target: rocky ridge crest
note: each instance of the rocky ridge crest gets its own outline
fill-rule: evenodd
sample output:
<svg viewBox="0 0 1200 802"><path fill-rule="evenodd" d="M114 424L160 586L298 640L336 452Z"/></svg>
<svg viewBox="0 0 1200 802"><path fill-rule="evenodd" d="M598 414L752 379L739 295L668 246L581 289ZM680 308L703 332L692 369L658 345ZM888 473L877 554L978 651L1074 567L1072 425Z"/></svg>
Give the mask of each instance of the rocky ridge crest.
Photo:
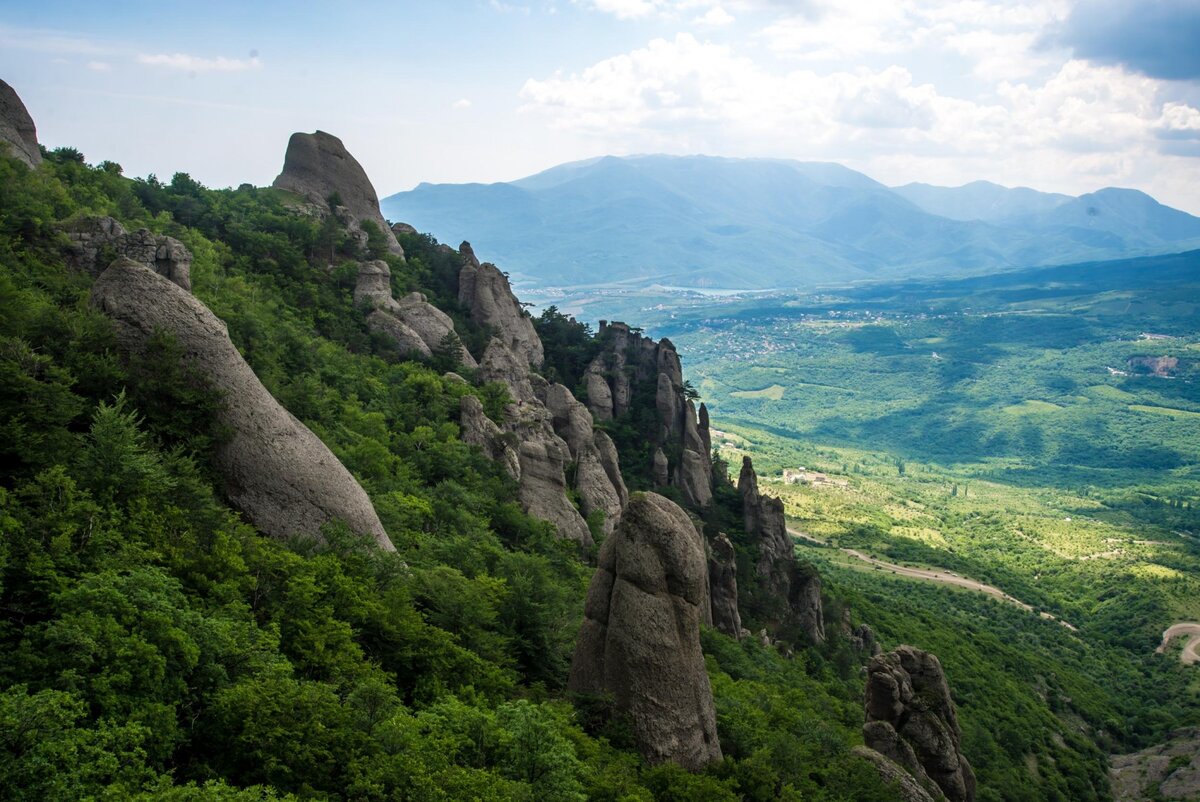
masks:
<svg viewBox="0 0 1200 802"><path fill-rule="evenodd" d="M18 159L31 168L35 168L43 161L36 133L36 127L24 104L13 88L6 81L0 80L0 142L8 145L8 154Z"/></svg>

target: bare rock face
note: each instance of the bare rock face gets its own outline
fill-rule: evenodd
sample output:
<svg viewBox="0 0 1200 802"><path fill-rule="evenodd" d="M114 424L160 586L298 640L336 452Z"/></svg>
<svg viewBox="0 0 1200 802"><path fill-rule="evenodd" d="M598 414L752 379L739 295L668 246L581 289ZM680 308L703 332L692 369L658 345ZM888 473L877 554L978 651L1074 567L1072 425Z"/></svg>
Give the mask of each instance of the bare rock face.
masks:
<svg viewBox="0 0 1200 802"><path fill-rule="evenodd" d="M571 667L569 688L576 693L612 694L618 707L630 715L639 749L647 763L674 762L692 771L722 758L716 730L714 705L698 636L707 596L708 573L702 538L682 508L652 492L632 495L619 527L601 548L599 564L588 591L584 619Z"/></svg>
<svg viewBox="0 0 1200 802"><path fill-rule="evenodd" d="M355 304L373 309L367 319L369 328L394 338L402 351L412 351L429 358L449 335L457 336L452 319L427 301L422 293L412 292L398 300L393 297L390 280L390 269L385 261L375 260L360 264L354 296ZM478 367L476 360L459 343L459 361L471 369Z"/></svg>
<svg viewBox="0 0 1200 802"><path fill-rule="evenodd" d="M552 435L521 441L518 452L520 467L519 496L522 507L528 514L550 522L556 526L560 538L571 540L586 548L593 545L594 541L585 521L567 497L565 466L569 459L569 451L562 439Z"/></svg>
<svg viewBox="0 0 1200 802"><path fill-rule="evenodd" d="M216 460L230 499L259 530L276 537L316 536L323 524L338 518L359 533L373 536L381 548L393 549L367 495L343 465L312 432L278 404L254 374L230 340L225 325L192 295L146 266L122 257L105 270L93 285L92 302L115 321L121 347L136 353L157 330L167 331L179 341L189 363L225 395L221 422L232 431L232 437L217 449Z"/></svg>
<svg viewBox="0 0 1200 802"><path fill-rule="evenodd" d="M668 459L660 446L654 453L652 466L654 483L656 487L666 487L669 483L669 466Z"/></svg>
<svg viewBox="0 0 1200 802"><path fill-rule="evenodd" d="M961 733L946 678L937 657L910 646L900 646L895 651L874 657L869 664L865 698L866 720L863 731L866 745L895 763L911 774L933 799L951 802L973 802L975 795L975 779L972 769L960 750Z"/></svg>
<svg viewBox="0 0 1200 802"><path fill-rule="evenodd" d="M773 622L776 627L788 623L796 623L812 643L819 644L826 640L820 577L812 568L800 566L796 561L793 544L787 530L783 502L778 498L762 495L759 490L757 476L750 457L745 455L739 478L738 487L743 503L743 521L747 534L757 542L758 557L755 567L755 575L772 597L786 601L786 613L783 620Z"/></svg>
<svg viewBox="0 0 1200 802"><path fill-rule="evenodd" d="M629 494L620 470L618 452L615 445L607 433L601 430L594 430L593 441L599 454L601 463L610 481L620 500L622 508L627 504Z"/></svg>
<svg viewBox="0 0 1200 802"><path fill-rule="evenodd" d="M72 268L96 277L114 257L126 257L153 270L189 292L191 288L190 272L193 256L183 243L169 236L154 234L147 229L141 229L129 234L115 218L104 216L87 216L74 219L62 227L71 244L66 255L67 264Z"/></svg>
<svg viewBox="0 0 1200 802"><path fill-rule="evenodd" d="M736 576L736 559L733 544L723 532L715 538L711 545L711 553L708 559L709 571L709 588L711 601L712 625L719 631L740 641L743 630L738 605L738 594Z"/></svg>
<svg viewBox="0 0 1200 802"><path fill-rule="evenodd" d="M506 385L514 401L519 404L535 404L542 406L534 391L530 375L529 364L497 338L493 338L489 343L480 362L479 379L484 382L498 381Z"/></svg>
<svg viewBox="0 0 1200 802"><path fill-rule="evenodd" d="M329 198L335 194L339 197L350 227L361 232L361 225L365 220L374 223L385 238L389 252L402 257L404 252L381 213L377 194L364 170L337 137L319 130L311 134L297 132L292 135L287 147L283 169L271 186L298 194L316 206L337 214L339 209L329 207Z"/></svg>
<svg viewBox="0 0 1200 802"><path fill-rule="evenodd" d="M894 762L872 749L860 745L852 748L854 754L868 761L873 765L880 777L897 795L898 802L938 802L914 777Z"/></svg>
<svg viewBox="0 0 1200 802"><path fill-rule="evenodd" d="M665 338L657 342L630 329L625 323L601 321L600 332L605 346L584 371L584 384L587 394L587 405L595 420L611 420L627 413L638 388L653 388L659 424L654 437L657 450L653 467L656 486L665 486L671 478L682 492L686 504L697 509L711 504L713 486L710 436L707 410L702 404L699 419L693 402L685 394L680 360L672 343ZM664 464L658 463L660 453Z"/></svg>
<svg viewBox="0 0 1200 802"><path fill-rule="evenodd" d="M43 161L37 139L35 125L24 104L13 88L7 83L0 79L0 143L8 144L7 153L23 162L31 168L35 168Z"/></svg>
<svg viewBox="0 0 1200 802"><path fill-rule="evenodd" d="M850 644L853 648L870 656L875 656L881 654L882 649L875 634L869 625L862 624L849 635Z"/></svg>
<svg viewBox="0 0 1200 802"><path fill-rule="evenodd" d="M569 389L558 383L547 383L543 389L535 391L551 415L554 431L567 442L571 456L575 463L576 489L579 493L583 514L589 516L597 512L603 513L603 528L606 536L611 534L620 518L627 492L616 464L616 449L607 435L593 430L593 419L586 406L575 399ZM602 455L597 440L597 434L607 443L608 455ZM612 473L617 475L617 481L613 480Z"/></svg>
<svg viewBox="0 0 1200 802"><path fill-rule="evenodd" d="M465 242L459 248L465 264L459 274L459 303L470 312L473 321L491 327L506 346L530 365L540 367L544 359L543 347L530 319L513 293L507 278L495 265L479 262L469 244Z"/></svg>
<svg viewBox="0 0 1200 802"><path fill-rule="evenodd" d="M466 395L460 399L460 423L461 439L466 443L477 446L491 459L501 463L512 478L519 481L521 474L518 454L511 444L507 442L502 431L486 414L479 399L473 395Z"/></svg>

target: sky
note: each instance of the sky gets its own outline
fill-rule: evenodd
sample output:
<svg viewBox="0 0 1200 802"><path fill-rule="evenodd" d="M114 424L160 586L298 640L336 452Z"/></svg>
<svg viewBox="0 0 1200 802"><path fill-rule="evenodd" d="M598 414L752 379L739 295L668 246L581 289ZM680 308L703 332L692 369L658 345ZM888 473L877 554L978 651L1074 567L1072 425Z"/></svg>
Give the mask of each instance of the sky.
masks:
<svg viewBox="0 0 1200 802"><path fill-rule="evenodd" d="M75 2L0 0L0 75L22 95L46 147L74 146L92 163L112 159L131 176L185 172L208 186L266 185L278 174L290 133L322 129L339 136L366 169L381 197L422 183L513 180L563 162L608 154L658 153L772 157L839 162L893 186L915 181L953 186L980 180L1078 195L1111 185L1141 189L1170 205L1200 215L1200 0L459 0L408 2Z"/></svg>

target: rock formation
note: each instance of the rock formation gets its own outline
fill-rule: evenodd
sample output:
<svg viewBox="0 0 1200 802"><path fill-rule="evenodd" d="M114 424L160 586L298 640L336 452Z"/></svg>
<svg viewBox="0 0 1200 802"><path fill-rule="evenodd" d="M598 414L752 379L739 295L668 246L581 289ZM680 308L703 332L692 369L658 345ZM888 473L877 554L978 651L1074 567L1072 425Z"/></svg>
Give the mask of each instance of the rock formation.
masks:
<svg viewBox="0 0 1200 802"><path fill-rule="evenodd" d="M945 796L935 799L914 777L897 764L874 750L863 746L856 746L851 750L854 754L869 761L882 779L897 795L898 802L941 802Z"/></svg>
<svg viewBox="0 0 1200 802"><path fill-rule="evenodd" d="M530 319L512 291L507 278L495 265L479 262L469 243L463 242L459 249L464 263L459 275L459 303L468 310L475 323L492 328L504 345L530 365L540 367L544 359L543 347Z"/></svg>
<svg viewBox="0 0 1200 802"><path fill-rule="evenodd" d="M271 186L301 195L317 209L340 217L365 246L367 239L361 223L368 221L374 224L384 238L389 252L403 257L403 250L381 213L376 192L362 167L346 149L340 139L320 130L310 134L296 132L289 139L283 169ZM336 195L342 203L330 205L330 198Z"/></svg>
<svg viewBox="0 0 1200 802"><path fill-rule="evenodd" d="M894 762L914 777L933 799L951 802L973 802L975 795L975 779L972 769L960 750L961 733L946 678L937 657L910 646L901 646L892 652L875 657L869 662L865 699L866 722L863 729L866 746Z"/></svg>
<svg viewBox="0 0 1200 802"><path fill-rule="evenodd" d="M712 622L713 628L740 641L744 633L738 606L738 593L736 575L737 570L734 547L726 535L721 533L711 542L711 553L708 559L709 575L709 587Z"/></svg>
<svg viewBox="0 0 1200 802"><path fill-rule="evenodd" d="M786 614L773 624L778 627L791 623L797 625L813 643L824 643L825 637L820 577L815 570L797 563L792 542L787 530L782 499L760 494L751 458L745 455L737 487L742 497L744 526L747 534L758 546L758 555L755 567L756 576L773 599L786 600Z"/></svg>
<svg viewBox="0 0 1200 802"><path fill-rule="evenodd" d="M426 297L417 291L398 299L393 298L390 281L390 269L385 261L375 260L360 264L354 296L355 303L373 310L367 316L368 327L395 340L401 351L415 352L428 359L452 334L455 341L457 336L452 319L427 301ZM475 359L458 341L459 363L473 369L478 367Z"/></svg>
<svg viewBox="0 0 1200 802"><path fill-rule="evenodd" d="M8 144L7 154L23 162L33 169L40 164L42 159L34 123L25 106L13 88L0 79L0 143Z"/></svg>
<svg viewBox="0 0 1200 802"><path fill-rule="evenodd" d="M625 323L601 321L600 335L605 346L587 367L583 379L587 394L587 405L595 420L611 420L627 413L637 394L647 398L652 391L659 424L652 436L656 450L652 467L655 484L660 487L671 483L678 487L686 504L694 508L703 508L711 504L713 487L710 434L707 409L702 405L699 415L684 389L680 359L672 343L665 338L657 342L631 330Z"/></svg>
<svg viewBox="0 0 1200 802"><path fill-rule="evenodd" d="M478 397L467 394L460 399L460 423L461 439L466 443L477 446L491 459L501 463L512 478L519 481L521 477L519 456L512 443L507 441L503 432L486 414Z"/></svg>
<svg viewBox="0 0 1200 802"><path fill-rule="evenodd" d="M148 267L121 257L99 276L92 288L92 302L115 322L122 349L138 352L158 329L173 335L182 347L189 365L203 375L224 397L219 422L232 432L231 437L217 448L215 457L230 501L260 530L275 537L318 536L321 525L338 518L359 533L373 536L381 548L393 549L366 493L328 448L305 426L278 404L253 373L229 338L225 325L192 295Z"/></svg>
<svg viewBox="0 0 1200 802"><path fill-rule="evenodd" d="M567 442L575 468L576 481L575 487L579 494L583 515L588 516L600 511L604 516L603 528L606 535L611 534L620 518L628 493L619 471L616 448L605 433L593 430L593 419L586 406L577 400L565 386L555 383L546 385L539 394L539 398L551 414L554 431Z"/></svg>
<svg viewBox="0 0 1200 802"><path fill-rule="evenodd" d="M114 257L126 257L153 270L186 290L191 291L190 270L193 256L183 243L169 236L155 234L144 228L129 234L115 218L104 216L84 216L68 222L61 228L71 242L66 257L67 264L73 269L97 276L101 273Z"/></svg>
<svg viewBox="0 0 1200 802"><path fill-rule="evenodd" d="M650 492L632 495L618 528L602 547L598 567L589 586L584 619L572 663L568 687L576 693L612 694L619 709L630 714L638 747L647 763L673 761L692 771L721 759L712 694L699 642L699 630L707 594L708 573L702 538L684 511L669 500Z"/></svg>

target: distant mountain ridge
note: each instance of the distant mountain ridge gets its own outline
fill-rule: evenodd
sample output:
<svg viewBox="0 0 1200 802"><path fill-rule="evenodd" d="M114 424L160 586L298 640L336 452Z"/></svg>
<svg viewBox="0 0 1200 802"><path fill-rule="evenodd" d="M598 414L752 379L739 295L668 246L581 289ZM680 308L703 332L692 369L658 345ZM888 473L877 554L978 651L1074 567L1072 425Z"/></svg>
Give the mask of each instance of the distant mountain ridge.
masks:
<svg viewBox="0 0 1200 802"><path fill-rule="evenodd" d="M788 287L880 277L976 274L1026 267L1176 252L1200 246L1200 218L1166 207L1138 190L1106 189L1077 198L980 182L951 189L916 183L892 189L863 174L837 164L767 159L655 156L605 157L564 164L516 181L490 184L426 184L382 199L384 216L411 224L451 243L468 236L520 281L537 286L649 285L742 289Z"/></svg>

